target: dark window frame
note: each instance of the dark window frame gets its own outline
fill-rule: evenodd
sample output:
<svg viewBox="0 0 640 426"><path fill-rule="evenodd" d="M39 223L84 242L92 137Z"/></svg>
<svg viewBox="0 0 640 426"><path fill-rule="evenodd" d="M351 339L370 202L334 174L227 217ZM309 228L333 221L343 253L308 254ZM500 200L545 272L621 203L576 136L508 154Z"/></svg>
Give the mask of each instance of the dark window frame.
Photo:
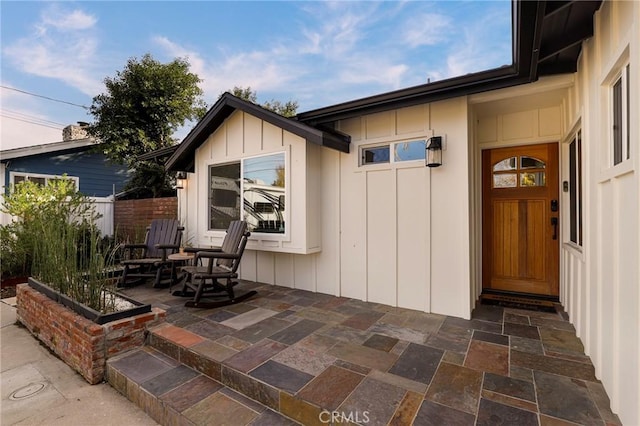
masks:
<svg viewBox="0 0 640 426"><path fill-rule="evenodd" d="M583 243L583 211L582 152L582 139L581 130L578 130L569 144L569 231L569 240L582 248Z"/></svg>

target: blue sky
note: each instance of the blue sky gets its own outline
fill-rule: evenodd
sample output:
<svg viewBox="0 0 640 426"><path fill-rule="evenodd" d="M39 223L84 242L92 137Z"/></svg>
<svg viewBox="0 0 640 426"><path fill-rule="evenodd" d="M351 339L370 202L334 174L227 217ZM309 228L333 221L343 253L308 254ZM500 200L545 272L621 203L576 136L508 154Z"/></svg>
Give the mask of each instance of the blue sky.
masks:
<svg viewBox="0 0 640 426"><path fill-rule="evenodd" d="M150 53L157 60L167 62L177 57L188 58L192 71L200 76L207 104L212 105L221 93L235 86L250 87L257 92L259 102L273 99L298 101L300 112L398 89L511 64L511 3L507 0L494 1L430 1L248 2L168 2L157 1L123 2L0 2L1 28L1 149L59 141L63 125L93 120L83 108L25 94L7 87L79 105L90 106L93 97L104 91L103 80L123 69L128 59ZM187 133L189 124L177 134L178 139Z"/></svg>

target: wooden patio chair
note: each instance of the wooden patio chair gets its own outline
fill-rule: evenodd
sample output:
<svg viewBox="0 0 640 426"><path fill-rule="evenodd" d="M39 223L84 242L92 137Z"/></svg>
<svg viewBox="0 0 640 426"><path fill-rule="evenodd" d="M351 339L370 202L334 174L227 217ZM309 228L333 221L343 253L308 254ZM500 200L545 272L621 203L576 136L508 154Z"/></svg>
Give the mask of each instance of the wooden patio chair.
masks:
<svg viewBox="0 0 640 426"><path fill-rule="evenodd" d="M124 267L122 275L118 283L118 287L125 287L133 285L141 278L154 278L154 287L160 287L163 273L168 271L171 265L166 256L179 250L184 229L176 219L154 219L147 228L144 244L124 244L124 259L121 263Z"/></svg>
<svg viewBox="0 0 640 426"><path fill-rule="evenodd" d="M247 230L246 222L237 220L230 223L221 247L212 249L204 249L197 252L192 265L181 268L186 274L182 290L172 293L176 296L193 297L191 301L186 302L185 307L212 308L225 306L241 302L255 295L257 291L250 291L240 295L235 295L234 288L239 282L233 280L238 278L237 270L250 234ZM202 301L203 297L220 298L223 300L211 301ZM199 262L209 259L207 266L198 266Z"/></svg>

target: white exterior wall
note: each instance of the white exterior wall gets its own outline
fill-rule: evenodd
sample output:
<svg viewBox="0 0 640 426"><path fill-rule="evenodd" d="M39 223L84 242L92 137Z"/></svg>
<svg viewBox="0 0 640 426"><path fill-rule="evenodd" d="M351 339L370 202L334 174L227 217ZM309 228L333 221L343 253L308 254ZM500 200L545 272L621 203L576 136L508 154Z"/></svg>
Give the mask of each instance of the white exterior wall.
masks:
<svg viewBox="0 0 640 426"><path fill-rule="evenodd" d="M219 245L224 233L207 231L207 169L210 164L226 162L258 154L290 149L292 176L288 177L287 195L292 203L287 221L313 211L319 223L307 220L309 241L318 240L319 251L309 254L301 254L250 242L241 265L241 278L256 281L415 309L469 318L471 309L469 294L468 143L466 98L460 98L431 105L424 105L360 117L339 123L339 130L352 135L352 142L349 155L313 145L244 113L234 113L196 152L196 174L190 174L184 189L179 191L179 215L186 228L187 239L195 246ZM360 146L427 139L433 135L447 135L442 168L429 169L422 160L390 164L359 166ZM307 182L307 190L292 185L303 185Z"/></svg>
<svg viewBox="0 0 640 426"><path fill-rule="evenodd" d="M583 181L584 237L581 251L565 245L562 252L564 290L562 296L565 307L595 366L597 376L603 383L611 399L612 410L618 414L623 424L633 425L640 424L640 215L639 211L640 197L640 128L640 3L632 1L606 1L595 16L595 36L584 44L576 78L576 86L571 92L567 110L567 121L582 129L583 157ZM616 72L623 63L630 63L630 134L631 140L630 159L613 167L611 159L610 115L612 110L609 95L609 87Z"/></svg>
<svg viewBox="0 0 640 426"><path fill-rule="evenodd" d="M469 257L467 113L465 98L459 98L429 105L422 105L346 120L340 123L339 130L352 136L351 153L340 155L340 279L342 296L408 308L469 318L470 314L469 293ZM426 139L433 135L446 136L442 167L433 169L425 167L424 160L402 163L359 165L360 147L403 141Z"/></svg>

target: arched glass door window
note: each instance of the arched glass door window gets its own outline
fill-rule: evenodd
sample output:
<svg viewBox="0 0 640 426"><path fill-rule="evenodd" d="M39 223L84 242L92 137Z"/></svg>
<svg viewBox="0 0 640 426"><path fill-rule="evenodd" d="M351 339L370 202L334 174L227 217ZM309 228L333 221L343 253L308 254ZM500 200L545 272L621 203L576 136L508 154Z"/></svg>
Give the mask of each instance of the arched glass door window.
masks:
<svg viewBox="0 0 640 426"><path fill-rule="evenodd" d="M493 187L496 188L537 187L546 185L546 165L544 161L533 157L525 156L514 156L501 160L493 165Z"/></svg>

